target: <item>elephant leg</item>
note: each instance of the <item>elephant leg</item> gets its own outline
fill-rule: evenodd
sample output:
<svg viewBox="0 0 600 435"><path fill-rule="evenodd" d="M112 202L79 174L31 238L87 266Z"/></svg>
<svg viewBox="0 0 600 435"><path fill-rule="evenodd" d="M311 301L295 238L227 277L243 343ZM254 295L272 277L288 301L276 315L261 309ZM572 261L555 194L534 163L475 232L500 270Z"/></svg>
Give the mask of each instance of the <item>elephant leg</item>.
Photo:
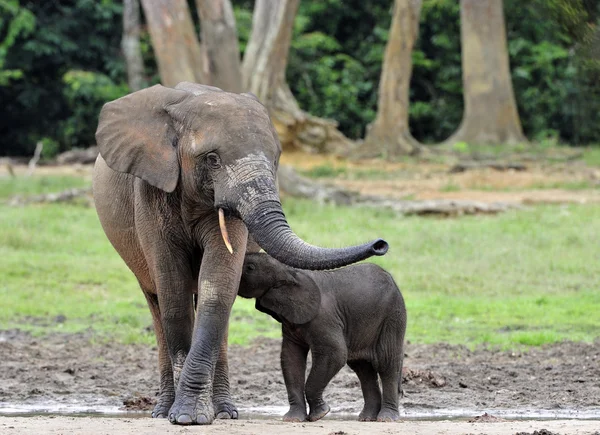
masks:
<svg viewBox="0 0 600 435"><path fill-rule="evenodd" d="M201 237L204 250L199 276L198 301L193 341L177 386L175 401L169 412L170 422L177 424L211 424L216 414L213 404L213 381L217 362L227 328L231 308L237 295L248 235L247 229L239 219L228 219L229 237L234 250L231 255L223 242L216 217L210 230Z"/></svg>
<svg viewBox="0 0 600 435"><path fill-rule="evenodd" d="M281 365L290 406L289 411L284 415L283 420L289 422L301 422L307 419L304 385L308 350L308 346L303 346L291 340L283 327L283 336L281 352Z"/></svg>
<svg viewBox="0 0 600 435"><path fill-rule="evenodd" d="M156 294L143 290L152 316L153 323L158 349L158 359L160 383L159 397L152 413L152 418L166 418L169 410L175 398L175 391L172 365L163 328L161 322L158 300Z"/></svg>
<svg viewBox="0 0 600 435"><path fill-rule="evenodd" d="M398 409L399 405L399 381L400 371L395 363L392 367L384 372L380 372L383 394L381 410L378 412L377 421L388 422L397 421L400 417Z"/></svg>
<svg viewBox="0 0 600 435"><path fill-rule="evenodd" d="M306 397L310 410L308 417L308 421L317 421L326 415L330 410L328 404L324 401L322 396L324 390L330 381L346 363L347 356L346 347L340 347L339 343L345 344L342 336L340 341L331 345L311 349L313 358L310 372L305 386Z"/></svg>
<svg viewBox="0 0 600 435"><path fill-rule="evenodd" d="M362 360L348 362L349 367L357 374L360 382L364 400L364 405L363 409L359 415L358 421L376 421L379 412L381 408L381 393L378 382L378 377L377 373L370 362Z"/></svg>
<svg viewBox="0 0 600 435"><path fill-rule="evenodd" d="M215 369L213 383L213 405L215 412L215 417L219 419L238 419L238 411L233 402L230 391L230 386L228 372L228 359L227 355L228 347L228 327L222 341Z"/></svg>

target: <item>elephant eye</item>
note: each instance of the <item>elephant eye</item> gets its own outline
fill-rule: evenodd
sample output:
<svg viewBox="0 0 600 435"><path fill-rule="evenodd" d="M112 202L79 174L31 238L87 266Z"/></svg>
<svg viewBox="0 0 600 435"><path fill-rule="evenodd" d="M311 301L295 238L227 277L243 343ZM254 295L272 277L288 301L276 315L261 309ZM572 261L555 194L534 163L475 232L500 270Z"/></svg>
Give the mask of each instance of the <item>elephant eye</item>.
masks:
<svg viewBox="0 0 600 435"><path fill-rule="evenodd" d="M247 266L247 270L250 271L252 271L256 269L256 266L253 264L248 264Z"/></svg>
<svg viewBox="0 0 600 435"><path fill-rule="evenodd" d="M213 169L219 169L221 166L221 162L220 158L218 154L214 152L211 152L206 155L206 161L209 166Z"/></svg>

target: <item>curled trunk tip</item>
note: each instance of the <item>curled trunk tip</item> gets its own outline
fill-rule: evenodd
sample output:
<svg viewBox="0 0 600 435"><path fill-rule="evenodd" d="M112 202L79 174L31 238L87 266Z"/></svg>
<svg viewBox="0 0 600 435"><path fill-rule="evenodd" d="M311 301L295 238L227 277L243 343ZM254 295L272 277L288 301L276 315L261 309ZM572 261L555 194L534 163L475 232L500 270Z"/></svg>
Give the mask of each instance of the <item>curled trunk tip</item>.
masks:
<svg viewBox="0 0 600 435"><path fill-rule="evenodd" d="M372 255L378 256L382 256L386 254L389 248L388 244L385 240L381 239L377 239L371 242L372 248Z"/></svg>

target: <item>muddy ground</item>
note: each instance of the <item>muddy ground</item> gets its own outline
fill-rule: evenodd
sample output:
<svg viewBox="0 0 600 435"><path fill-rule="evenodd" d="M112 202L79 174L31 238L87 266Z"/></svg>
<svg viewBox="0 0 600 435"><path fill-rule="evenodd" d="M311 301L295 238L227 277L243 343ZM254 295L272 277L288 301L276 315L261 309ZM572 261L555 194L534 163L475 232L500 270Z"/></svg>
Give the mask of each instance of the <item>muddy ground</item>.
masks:
<svg viewBox="0 0 600 435"><path fill-rule="evenodd" d="M600 339L591 344L567 342L519 352L501 351L482 348L472 351L464 347L443 344L429 345L406 345L404 396L401 402L402 425L415 424L414 433L430 433L427 425L416 421L423 418L455 418L454 423L445 422L455 428L484 413L501 419L528 418L543 419L530 427L550 430L556 422L542 421L546 418L571 419L590 419L562 427L559 433L591 433L600 429ZM84 334L70 335L54 335L37 339L22 331L0 331L0 414L15 416L17 411L37 410L122 413L134 410L147 418L157 392L157 352L155 347L93 342L93 337ZM279 340L262 339L245 348L234 346L230 348L230 370L232 390L242 420L258 426L229 428L230 433L282 433L290 428L278 423L287 406L285 390L279 366ZM345 367L329 385L325 395L333 410L322 423L296 425L321 430L307 433L338 433L334 424L349 424L350 433L361 433L368 427L354 421L363 404L357 377ZM36 419L0 418L0 433L11 425L26 432ZM495 433L483 428L499 423L488 417L473 426L476 433ZM56 434L76 425L70 419L46 420L57 426ZM401 426L380 424L377 428L383 433ZM158 423L129 424L133 431L140 424L149 430ZM123 414L131 423L133 414ZM564 428L579 428L571 432Z"/></svg>

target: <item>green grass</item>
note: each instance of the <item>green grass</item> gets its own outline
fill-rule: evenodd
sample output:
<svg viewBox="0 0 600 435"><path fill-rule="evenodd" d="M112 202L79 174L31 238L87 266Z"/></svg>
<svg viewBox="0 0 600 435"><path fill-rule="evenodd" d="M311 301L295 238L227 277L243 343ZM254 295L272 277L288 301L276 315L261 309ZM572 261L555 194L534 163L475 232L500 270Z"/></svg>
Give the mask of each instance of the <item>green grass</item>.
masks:
<svg viewBox="0 0 600 435"><path fill-rule="evenodd" d="M6 199L18 194L25 195L42 194L56 192L70 188L80 188L89 185L89 181L77 176L33 176L31 177L20 177L8 178L0 177L0 200Z"/></svg>
<svg viewBox="0 0 600 435"><path fill-rule="evenodd" d="M582 159L589 166L600 167L600 146L591 147L585 148Z"/></svg>
<svg viewBox="0 0 600 435"><path fill-rule="evenodd" d="M305 201L289 200L283 204L287 217L296 232L311 243L333 247L359 243L379 237L385 238L391 246L388 255L371 260L387 268L394 276L406 299L409 320L407 339L418 343L449 342L471 345L488 344L505 348L523 345L536 345L568 339L590 341L600 336L600 257L600 205L543 206L491 216L475 216L450 219L399 217L390 212L367 209L338 208ZM19 327L40 334L57 331L72 332L91 330L97 337L127 342L154 342L150 317L145 300L134 278L104 236L94 210L77 206L40 205L12 208L0 204L0 321L0 329ZM230 342L243 344L258 336L279 337L279 325L269 317L254 310L254 300L237 299L234 307L230 329ZM0 185L3 192L21 189ZM66 316L64 323L57 321L58 316ZM40 185L28 191L47 188Z"/></svg>

